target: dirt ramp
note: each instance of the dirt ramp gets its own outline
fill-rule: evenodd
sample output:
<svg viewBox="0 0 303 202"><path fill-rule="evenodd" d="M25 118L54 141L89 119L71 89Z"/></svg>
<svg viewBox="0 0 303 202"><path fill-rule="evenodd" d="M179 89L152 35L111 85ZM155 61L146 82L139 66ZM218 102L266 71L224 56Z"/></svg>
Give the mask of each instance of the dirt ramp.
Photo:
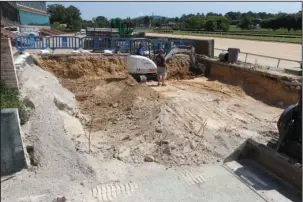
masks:
<svg viewBox="0 0 303 202"><path fill-rule="evenodd" d="M36 60L41 67L48 71L53 73L56 77L60 78L71 79L77 79L82 77L89 78L98 78L102 79L119 77L124 77L127 75L126 66L126 60L125 56L111 56L97 55L91 56L85 55L79 56L63 55L65 56L59 55L53 55L49 56L36 56Z"/></svg>

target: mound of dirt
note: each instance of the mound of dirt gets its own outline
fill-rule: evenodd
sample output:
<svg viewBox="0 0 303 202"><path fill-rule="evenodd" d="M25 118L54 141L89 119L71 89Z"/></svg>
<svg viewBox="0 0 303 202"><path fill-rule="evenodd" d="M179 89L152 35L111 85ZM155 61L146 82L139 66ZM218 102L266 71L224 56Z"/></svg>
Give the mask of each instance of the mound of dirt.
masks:
<svg viewBox="0 0 303 202"><path fill-rule="evenodd" d="M99 54L94 56L88 55L76 56L66 55L64 56L60 55L42 56L36 57L36 60L41 67L48 71L53 73L56 77L60 78L69 79L77 79L82 77L89 78L108 79L106 78L126 77L127 73L126 69L125 56L106 56Z"/></svg>
<svg viewBox="0 0 303 202"><path fill-rule="evenodd" d="M190 70L191 63L190 58L190 56L185 54L178 54L170 60L167 61L167 79L177 79L175 80L184 79L189 79L195 77L195 74L191 71Z"/></svg>
<svg viewBox="0 0 303 202"><path fill-rule="evenodd" d="M139 108L146 107L148 102L153 103L160 99L160 94L153 90L146 85L137 83L127 72L126 69L125 58L122 56L110 56L98 55L96 56L55 56L37 57L36 59L43 68L57 76L64 87L68 89L75 94L75 97L79 104L83 114L88 115L89 119L84 123L87 127L91 127L95 131L107 128L108 123L111 123L121 116L121 112L130 111L136 112ZM131 116L128 112L126 116ZM93 122L91 126L91 119L93 119Z"/></svg>
<svg viewBox="0 0 303 202"><path fill-rule="evenodd" d="M92 127L92 131L96 131L110 128L111 127L117 124L118 119L134 120L133 114L137 114L141 118L140 112L150 104L159 101L160 95L146 85L137 83L132 77L129 76L125 78L117 78L101 80L87 80L83 79L75 80L62 80L62 85L74 93L79 104L83 114L88 115L91 119L83 123L88 128Z"/></svg>

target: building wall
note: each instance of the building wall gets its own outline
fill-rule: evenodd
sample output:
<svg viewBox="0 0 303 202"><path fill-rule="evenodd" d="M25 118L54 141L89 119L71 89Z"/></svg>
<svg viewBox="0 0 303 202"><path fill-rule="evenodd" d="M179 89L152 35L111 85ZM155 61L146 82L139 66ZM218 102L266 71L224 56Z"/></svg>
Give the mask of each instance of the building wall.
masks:
<svg viewBox="0 0 303 202"><path fill-rule="evenodd" d="M13 52L12 47L10 41L10 39L6 38L2 38L1 41L1 78L8 87L14 88L18 88L18 82L15 67L13 57Z"/></svg>
<svg viewBox="0 0 303 202"><path fill-rule="evenodd" d="M36 9L41 11L45 11L47 10L46 3L47 2L34 2L24 1L22 2L18 1L16 2L18 6L19 5L24 6Z"/></svg>
<svg viewBox="0 0 303 202"><path fill-rule="evenodd" d="M45 26L49 26L50 24L50 22L49 17L47 13L46 2L16 2L17 6L19 10L20 20L21 25L26 25Z"/></svg>
<svg viewBox="0 0 303 202"><path fill-rule="evenodd" d="M14 23L19 23L19 13L17 7L16 9L16 5L11 2L0 2L1 21L5 20Z"/></svg>
<svg viewBox="0 0 303 202"><path fill-rule="evenodd" d="M21 25L32 25L49 26L50 24L49 17L47 15L43 15L35 13L29 12L30 11L19 10L20 20Z"/></svg>

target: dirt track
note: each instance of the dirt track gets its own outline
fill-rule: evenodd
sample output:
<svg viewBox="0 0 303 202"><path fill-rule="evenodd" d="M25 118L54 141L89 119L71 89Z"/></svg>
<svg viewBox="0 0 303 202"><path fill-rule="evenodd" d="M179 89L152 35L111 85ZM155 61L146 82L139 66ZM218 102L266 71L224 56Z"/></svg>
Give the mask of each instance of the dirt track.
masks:
<svg viewBox="0 0 303 202"><path fill-rule="evenodd" d="M125 162L134 163L142 163L147 155L152 155L156 161L166 165L192 165L219 162L249 137L263 143L269 140L276 132L276 121L283 110L268 106L246 95L240 87L236 87L214 81L209 81L205 78L190 80L173 80L183 78L191 78L192 76L185 66L189 64L189 57L182 56L169 63L171 73L171 77L167 87L156 87L155 83L139 84L125 73L123 59L102 56L98 59L72 56L68 59L49 59L40 60L40 64L47 70L55 74L60 80L64 87L74 93L83 114L88 117L81 120L88 132L92 129L92 152L105 160L115 158ZM82 152L87 151L87 136L78 134L70 138L75 142L77 151ZM183 65L183 71L177 71Z"/></svg>
<svg viewBox="0 0 303 202"><path fill-rule="evenodd" d="M268 56L301 61L302 59L302 46L298 44L283 43L277 42L269 42L235 39L220 38L210 37L188 36L182 35L162 34L148 33L147 32L147 36L170 37L175 37L193 39L215 39L215 48L223 49L234 48L239 48L243 52L251 53ZM252 63L256 63L263 65L276 66L278 61L275 59L266 59L255 56L248 56L248 62ZM281 60L280 67L300 67L297 63L282 61ZM245 54L239 54L240 60L245 60ZM215 51L216 57L222 51Z"/></svg>

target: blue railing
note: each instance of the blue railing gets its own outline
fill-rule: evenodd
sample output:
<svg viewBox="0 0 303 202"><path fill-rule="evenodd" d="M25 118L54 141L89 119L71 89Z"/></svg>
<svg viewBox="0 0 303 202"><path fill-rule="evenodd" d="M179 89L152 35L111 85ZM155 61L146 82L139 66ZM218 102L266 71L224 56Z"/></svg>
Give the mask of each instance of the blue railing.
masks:
<svg viewBox="0 0 303 202"><path fill-rule="evenodd" d="M181 41L172 41L156 39L151 41L153 42L150 44L146 41L139 41L135 43L130 42L132 39L113 38L107 37L85 37L81 38L73 36L57 36L43 37L37 36L39 37L33 36L17 36L15 39L16 44L16 48L21 52L28 49L50 49L54 50L59 49L72 49L76 50L81 48L87 50L104 50L108 49L110 50L115 49L119 49L119 51L126 52L137 48L141 42L147 50L149 45L152 45L149 48L152 50L158 50L162 48L166 51L169 51L172 46L176 45L180 46L185 44Z"/></svg>

